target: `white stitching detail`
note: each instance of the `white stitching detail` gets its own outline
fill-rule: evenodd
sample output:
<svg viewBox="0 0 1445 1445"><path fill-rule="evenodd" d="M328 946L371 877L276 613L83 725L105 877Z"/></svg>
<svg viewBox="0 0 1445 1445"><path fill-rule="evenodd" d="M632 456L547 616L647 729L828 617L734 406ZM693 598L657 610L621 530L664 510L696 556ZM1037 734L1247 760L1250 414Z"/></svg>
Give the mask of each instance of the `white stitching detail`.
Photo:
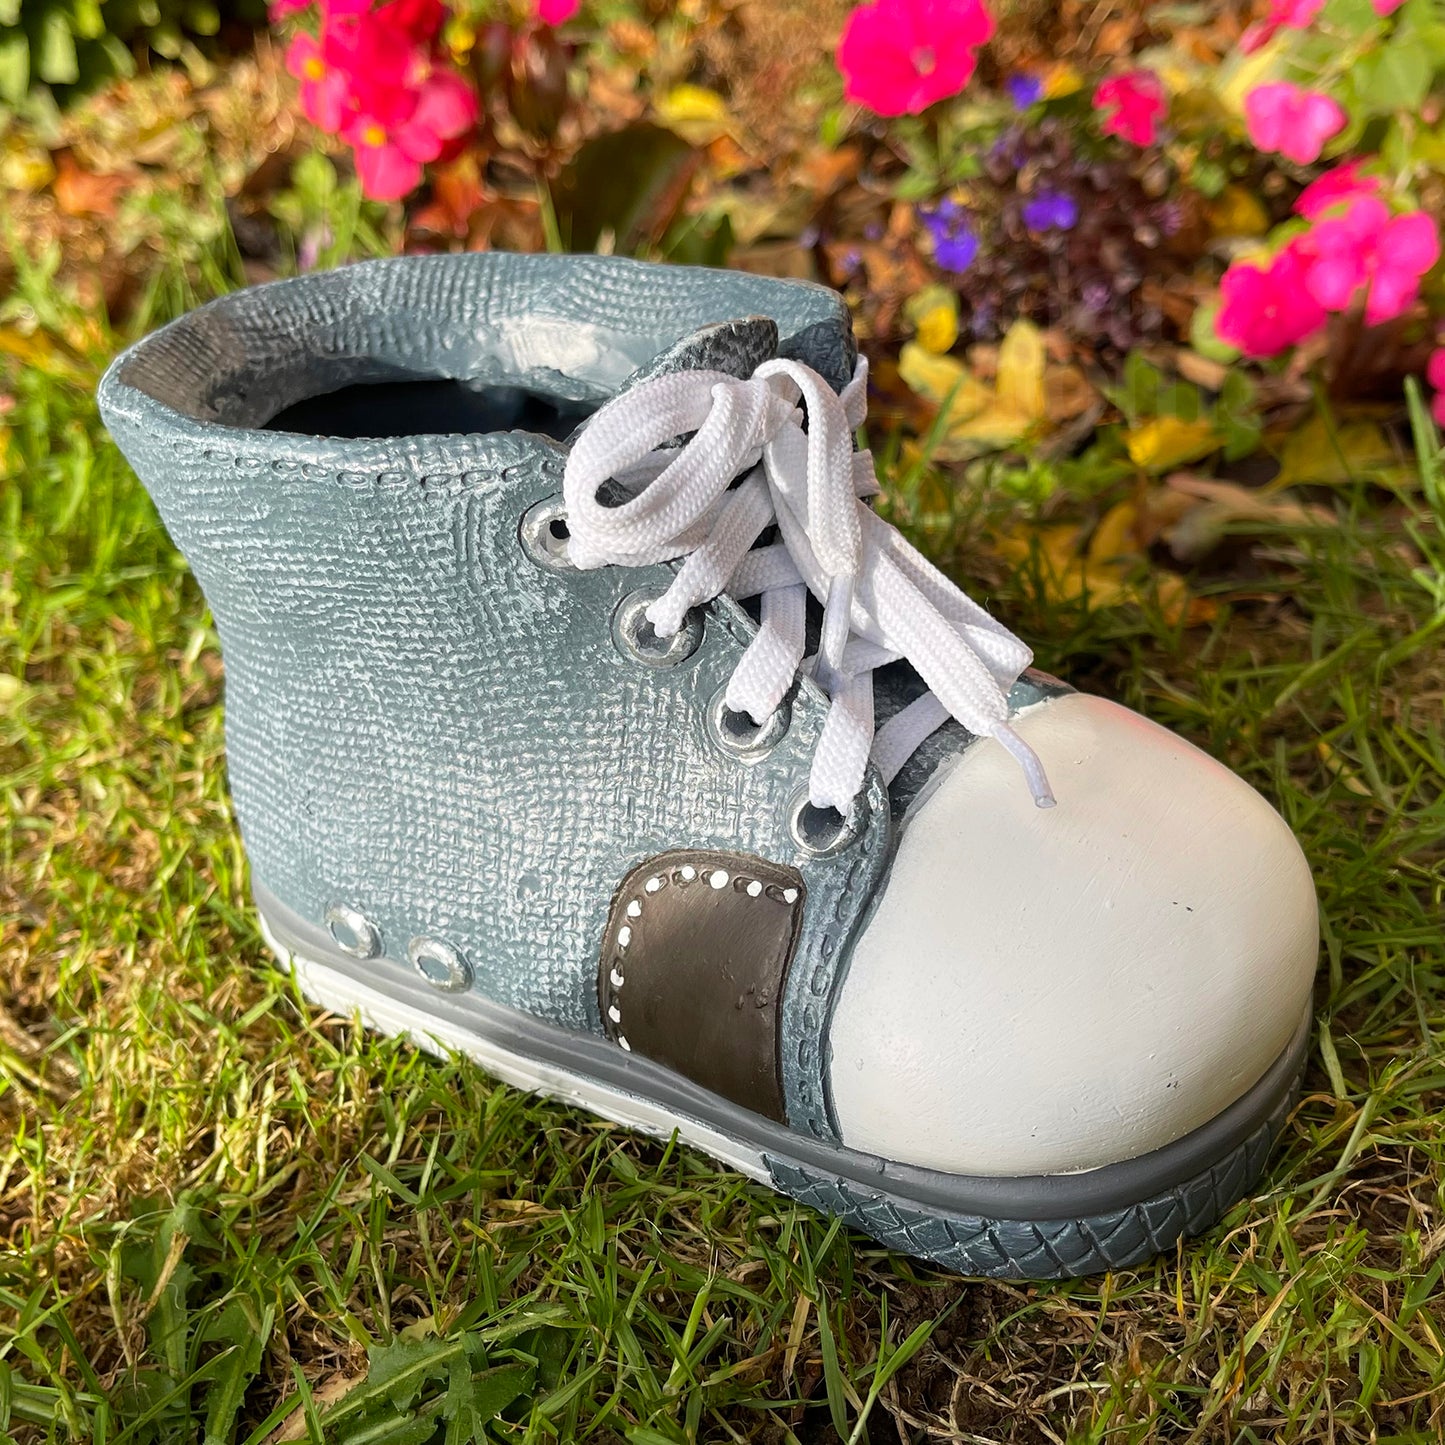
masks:
<svg viewBox="0 0 1445 1445"><path fill-rule="evenodd" d="M765 888L761 880L731 875L726 869L715 868L701 876L714 890L721 891L731 883L735 891L744 893L751 899L767 897L773 901L791 905L799 899L799 889L792 887L780 888L775 885ZM614 997L607 1010L608 1018L614 1026L620 1026L622 1019L619 993L625 982L625 977L616 965L632 942L632 926L624 923L617 931L616 944L619 955L609 973L609 981L614 991ZM700 876L693 864L682 865L675 876L681 884L696 881ZM648 879L643 886L645 892L655 894L667 883L666 875L658 874ZM626 904L625 915L632 919L639 919L643 913L641 897L634 897ZM615 1042L626 1052L632 1052L632 1046L618 1028Z"/></svg>

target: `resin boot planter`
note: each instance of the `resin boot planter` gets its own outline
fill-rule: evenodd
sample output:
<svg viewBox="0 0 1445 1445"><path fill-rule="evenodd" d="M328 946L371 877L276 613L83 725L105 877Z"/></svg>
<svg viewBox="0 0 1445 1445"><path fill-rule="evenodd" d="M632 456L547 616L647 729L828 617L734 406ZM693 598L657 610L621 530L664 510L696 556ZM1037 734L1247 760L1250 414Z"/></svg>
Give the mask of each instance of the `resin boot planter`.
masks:
<svg viewBox="0 0 1445 1445"><path fill-rule="evenodd" d="M1295 838L1265 801L1224 767L1141 716L1029 670L1029 650L920 559L870 508L872 462L851 447L867 387L840 298L816 286L600 258L491 254L382 260L234 294L184 317L125 352L101 382L101 409L204 587L224 646L229 774L265 936L315 1000L428 1046L466 1051L497 1076L703 1151L900 1249L966 1273L1049 1278L1127 1265L1210 1225L1257 1180L1302 1070L1318 938L1314 889Z"/></svg>

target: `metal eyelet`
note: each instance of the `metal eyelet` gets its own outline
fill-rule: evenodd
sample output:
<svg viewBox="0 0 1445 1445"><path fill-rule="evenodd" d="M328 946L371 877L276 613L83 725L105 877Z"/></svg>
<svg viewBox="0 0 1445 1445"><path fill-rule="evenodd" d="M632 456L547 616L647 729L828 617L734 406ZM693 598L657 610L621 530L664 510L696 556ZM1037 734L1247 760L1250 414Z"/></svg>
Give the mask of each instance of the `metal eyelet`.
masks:
<svg viewBox="0 0 1445 1445"><path fill-rule="evenodd" d="M656 589L640 589L623 598L613 616L611 633L614 644L623 655L647 667L660 668L675 666L690 657L700 645L703 634L703 620L696 610L689 612L678 631L669 638L659 637L645 615L647 608L663 593Z"/></svg>
<svg viewBox="0 0 1445 1445"><path fill-rule="evenodd" d="M415 937L408 946L408 958L421 977L434 988L444 992L460 992L469 988L474 980L471 966L457 950L445 941L426 937Z"/></svg>
<svg viewBox="0 0 1445 1445"><path fill-rule="evenodd" d="M726 752L742 761L757 761L769 753L786 734L791 723L791 707L787 700L782 700L762 725L755 724L749 714L732 711L726 704L726 686L717 690L709 704L706 715L710 732L715 742Z"/></svg>
<svg viewBox="0 0 1445 1445"><path fill-rule="evenodd" d="M324 922L333 941L343 953L360 960L371 960L382 954L382 939L380 929L359 911L345 904L336 902L326 908Z"/></svg>
<svg viewBox="0 0 1445 1445"><path fill-rule="evenodd" d="M862 792L855 798L845 817L833 809L818 809L812 805L807 788L803 788L793 796L788 808L788 826L790 834L800 850L812 857L831 857L845 850L862 836L867 817L866 795Z"/></svg>
<svg viewBox="0 0 1445 1445"><path fill-rule="evenodd" d="M568 559L566 550L569 534L567 528L565 507L560 496L552 496L536 503L523 515L519 528L519 537L523 548L534 563L550 571L572 571L576 570Z"/></svg>

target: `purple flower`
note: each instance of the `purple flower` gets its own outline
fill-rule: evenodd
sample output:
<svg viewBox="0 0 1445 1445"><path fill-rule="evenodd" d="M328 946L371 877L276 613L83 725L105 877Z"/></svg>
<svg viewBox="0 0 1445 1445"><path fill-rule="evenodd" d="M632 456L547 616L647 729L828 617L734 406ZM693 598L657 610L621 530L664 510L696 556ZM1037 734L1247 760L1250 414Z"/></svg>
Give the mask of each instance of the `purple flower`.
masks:
<svg viewBox="0 0 1445 1445"><path fill-rule="evenodd" d="M1052 191L1040 191L1022 207L1022 217L1030 230L1037 231L1052 229L1069 230L1076 224L1079 216L1078 206L1073 197L1064 192Z"/></svg>
<svg viewBox="0 0 1445 1445"><path fill-rule="evenodd" d="M956 233L934 243L934 259L941 269L957 273L965 272L976 258L979 248L978 238L965 227L961 227Z"/></svg>
<svg viewBox="0 0 1445 1445"><path fill-rule="evenodd" d="M1043 85L1041 78L1024 72L1010 76L1006 83L1006 87L1016 107L1021 110L1028 109L1042 97Z"/></svg>
<svg viewBox="0 0 1445 1445"><path fill-rule="evenodd" d="M953 272L964 272L976 258L980 243L969 223L968 213L960 203L952 198L946 196L932 208L920 208L920 217L932 240L934 260L941 269Z"/></svg>

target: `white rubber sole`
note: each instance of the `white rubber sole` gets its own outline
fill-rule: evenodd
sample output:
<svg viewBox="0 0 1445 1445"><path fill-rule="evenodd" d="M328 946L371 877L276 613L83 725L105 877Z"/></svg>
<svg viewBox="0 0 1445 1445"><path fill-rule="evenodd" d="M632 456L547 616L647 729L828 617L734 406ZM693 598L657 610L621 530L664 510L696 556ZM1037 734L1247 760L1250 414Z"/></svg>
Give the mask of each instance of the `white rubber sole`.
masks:
<svg viewBox="0 0 1445 1445"><path fill-rule="evenodd" d="M771 1188L773 1178L762 1154L705 1125L593 1080L517 1054L471 1030L453 1026L285 947L273 934L263 917L258 917L262 934L277 959L291 972L305 996L326 1011L345 1018L359 1017L362 1023L385 1034L404 1036L418 1047L442 1058L453 1052L469 1057L500 1081L589 1111L616 1125L664 1140L675 1135L729 1168Z"/></svg>

